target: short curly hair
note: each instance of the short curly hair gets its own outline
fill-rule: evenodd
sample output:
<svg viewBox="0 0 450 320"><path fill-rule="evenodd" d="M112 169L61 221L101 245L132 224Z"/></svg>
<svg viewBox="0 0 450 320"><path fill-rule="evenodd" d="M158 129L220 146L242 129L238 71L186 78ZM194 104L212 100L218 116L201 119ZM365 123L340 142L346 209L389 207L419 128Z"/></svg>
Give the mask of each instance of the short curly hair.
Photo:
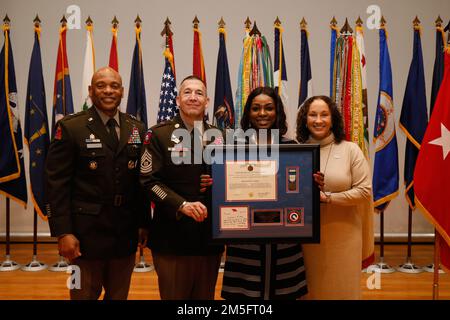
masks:
<svg viewBox="0 0 450 320"><path fill-rule="evenodd" d="M345 135L342 116L335 103L327 96L321 95L319 96L314 96L307 99L300 108L297 117L296 138L300 143L304 143L308 140L310 136L310 132L307 126L307 115L309 111L311 104L316 100L322 100L328 105L331 115L332 124L331 129L334 135L335 141L338 143L345 139Z"/></svg>
<svg viewBox="0 0 450 320"><path fill-rule="evenodd" d="M272 98L275 103L276 107L276 120L271 129L279 129L280 135L282 137L287 133L286 114L284 110L284 106L282 101L280 97L275 89L270 87L258 87L253 90L249 95L246 102L241 120L241 127L244 131L251 127L250 120L250 109L254 98L259 95L263 94L268 96Z"/></svg>

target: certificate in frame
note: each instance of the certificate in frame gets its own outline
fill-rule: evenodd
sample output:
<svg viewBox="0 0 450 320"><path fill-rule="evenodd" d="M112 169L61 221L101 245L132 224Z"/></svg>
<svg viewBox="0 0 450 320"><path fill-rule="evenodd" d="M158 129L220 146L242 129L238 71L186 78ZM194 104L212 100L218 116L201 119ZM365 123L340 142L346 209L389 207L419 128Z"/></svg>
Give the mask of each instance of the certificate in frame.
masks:
<svg viewBox="0 0 450 320"><path fill-rule="evenodd" d="M208 148L223 148L220 152L216 152L215 161L211 167L211 174L214 181L212 190L211 234L212 242L221 243L284 243L289 242L318 243L320 239L320 216L319 189L313 180L313 173L319 171L320 163L320 152L319 145L313 144L287 144L285 145L268 145L261 148L254 145L232 145L212 146ZM210 149L208 153L215 153Z"/></svg>

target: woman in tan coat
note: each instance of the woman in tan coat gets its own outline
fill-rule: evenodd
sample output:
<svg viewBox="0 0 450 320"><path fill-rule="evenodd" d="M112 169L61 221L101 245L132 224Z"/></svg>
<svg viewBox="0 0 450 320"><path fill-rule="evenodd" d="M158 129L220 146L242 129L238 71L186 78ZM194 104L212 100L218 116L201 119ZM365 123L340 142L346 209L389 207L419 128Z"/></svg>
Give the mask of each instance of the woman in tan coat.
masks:
<svg viewBox="0 0 450 320"><path fill-rule="evenodd" d="M362 213L358 211L358 204L371 201L371 177L369 165L359 147L355 143L344 141L344 134L342 117L336 106L328 96L317 96L306 100L299 112L297 119L297 140L301 143L320 143L320 169L324 176L324 185L320 195L321 206L320 210L321 235L320 244L309 244L303 246L309 293L307 299L361 299L361 293L362 227Z"/></svg>

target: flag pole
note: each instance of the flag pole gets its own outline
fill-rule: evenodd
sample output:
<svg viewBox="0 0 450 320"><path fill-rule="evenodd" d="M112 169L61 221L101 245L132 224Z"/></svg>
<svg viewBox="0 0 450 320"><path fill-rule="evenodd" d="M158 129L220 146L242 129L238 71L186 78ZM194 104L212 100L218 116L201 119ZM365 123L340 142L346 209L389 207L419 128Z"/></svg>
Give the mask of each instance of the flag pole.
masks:
<svg viewBox="0 0 450 320"><path fill-rule="evenodd" d="M49 271L60 272L64 272L68 269L69 265L65 260L63 256L59 255L59 260L50 267L48 269ZM65 27L67 22L67 21L64 14L61 20L60 19L61 27ZM65 107L65 96L64 94L63 101ZM54 130L52 127L52 135L54 134ZM64 80L64 75L63 73L62 79ZM63 82L63 87L65 90L65 86Z"/></svg>
<svg viewBox="0 0 450 320"><path fill-rule="evenodd" d="M380 236L379 240L380 246L380 259L378 263L369 266L366 270L367 273L371 273L375 272L382 273L392 273L396 270L389 265L384 262L384 210L379 211L380 219Z"/></svg>
<svg viewBox="0 0 450 320"><path fill-rule="evenodd" d="M414 207L414 201L409 201L408 190L413 187L414 179L410 180L406 177L409 169L405 169L405 181L406 191L405 190L406 197L409 203L408 208L408 234L407 255L406 262L398 267L398 271L406 273L415 274L423 272L424 270L416 265L411 261L412 253L412 211ZM405 107L409 105L408 94L405 93L404 101L400 118L400 126L406 134L408 138L407 142L412 144L417 139L418 141L412 147L420 151L420 145L422 137L419 137L419 133L411 137L410 135L412 123L409 121L407 116L403 116L407 114ZM413 21L414 35L421 30L419 17L417 15ZM405 168L408 166L408 159L415 166L416 157L412 158L405 155ZM414 49L412 67L416 56L416 47ZM408 80L406 93L408 89L410 79L408 75ZM427 117L426 112L426 105L424 105L425 111L425 118ZM415 79L415 83L419 83L419 79ZM417 108L416 112L420 112L420 108ZM414 47L416 44L416 37L414 41ZM420 48L419 53L421 56L421 50ZM421 114L417 115L421 117Z"/></svg>
<svg viewBox="0 0 450 320"><path fill-rule="evenodd" d="M23 271L29 271L34 272L43 270L47 269L47 265L37 260L37 218L38 214L35 208L33 211L33 252L32 261L27 264L20 269ZM38 16L37 14L35 18L33 21L35 30L40 28L40 25L41 21Z"/></svg>
<svg viewBox="0 0 450 320"><path fill-rule="evenodd" d="M21 265L10 259L10 201L9 197L6 197L6 248L5 257L6 255L6 260L0 263L0 271L13 271L18 269L22 266ZM7 16L7 14L5 18L6 20Z"/></svg>
<svg viewBox="0 0 450 320"><path fill-rule="evenodd" d="M145 262L145 260L143 248L139 248L139 261L136 263L133 271L141 273L145 272L149 272L155 269L152 264L149 264ZM160 34L161 34L162 37L165 37L165 49L169 48L169 36L173 35L173 34L170 28L171 23L168 17L167 17L164 23L164 27ZM140 25L140 20L136 19L135 22L137 26ZM152 202L150 210L154 210L152 208L154 205Z"/></svg>
<svg viewBox="0 0 450 320"><path fill-rule="evenodd" d="M406 262L398 267L397 270L404 273L408 273L415 274L420 273L424 271L423 269L417 266L411 261L412 251L412 210L410 206L408 206L408 236L407 251L407 255Z"/></svg>
<svg viewBox="0 0 450 320"><path fill-rule="evenodd" d="M440 245L441 237L438 231L435 228L435 234L434 255L434 266L438 266L438 268L434 268L433 277L433 300L439 300L439 274L442 270L440 268Z"/></svg>
<svg viewBox="0 0 450 320"><path fill-rule="evenodd" d="M145 262L144 252L142 247L140 247L139 250L139 260L135 265L134 269L132 270L135 272L143 273L144 272L149 272L153 270L153 266ZM135 22L136 38L138 40L140 36L140 33L138 33L138 30L140 30L142 21L138 14L137 16L134 22Z"/></svg>
<svg viewBox="0 0 450 320"><path fill-rule="evenodd" d="M48 266L44 263L42 263L38 260L37 259L37 217L38 215L36 210L34 208L33 213L33 254L32 261L30 262L26 265L21 268L22 271L33 272L41 271L47 269Z"/></svg>
<svg viewBox="0 0 450 320"><path fill-rule="evenodd" d="M426 272L433 273L435 272L434 267L436 265L434 262L423 267L423 270ZM436 243L437 239L438 232L435 228L434 243ZM439 265L438 271L440 274L444 274L445 273Z"/></svg>

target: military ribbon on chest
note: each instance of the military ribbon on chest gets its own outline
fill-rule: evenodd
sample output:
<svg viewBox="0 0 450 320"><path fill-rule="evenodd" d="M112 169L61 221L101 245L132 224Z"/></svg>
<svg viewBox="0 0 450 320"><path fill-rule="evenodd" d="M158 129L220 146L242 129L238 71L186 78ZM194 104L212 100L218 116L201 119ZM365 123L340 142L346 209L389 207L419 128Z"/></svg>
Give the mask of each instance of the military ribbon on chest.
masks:
<svg viewBox="0 0 450 320"><path fill-rule="evenodd" d="M132 132L130 136L129 137L128 144L140 144L142 143L141 140L138 128L134 126L132 130Z"/></svg>

